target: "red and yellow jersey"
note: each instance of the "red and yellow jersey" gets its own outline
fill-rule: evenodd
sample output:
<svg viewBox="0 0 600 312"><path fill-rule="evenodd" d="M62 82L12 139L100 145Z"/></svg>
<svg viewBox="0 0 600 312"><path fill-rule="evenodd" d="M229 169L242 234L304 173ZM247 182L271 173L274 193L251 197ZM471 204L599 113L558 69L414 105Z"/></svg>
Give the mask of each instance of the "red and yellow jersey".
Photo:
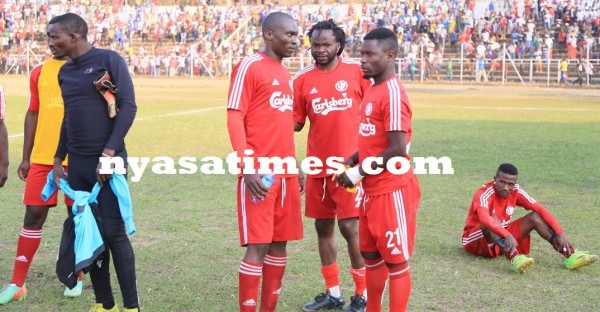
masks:
<svg viewBox="0 0 600 312"><path fill-rule="evenodd" d="M294 121L305 124L307 116L310 121L307 152L306 156L318 157L324 165L322 172L312 177L327 177L326 170L331 167L325 166L327 158L332 156L341 157L345 160L358 149L358 137L354 129L358 129L359 119L358 113L360 102L367 88L371 85L371 81L363 78L363 74L359 62L338 58L338 66L332 71L324 72L314 65L307 67L298 73L294 80Z"/></svg>
<svg viewBox="0 0 600 312"><path fill-rule="evenodd" d="M287 68L280 63L260 52L243 60L235 66L232 75L228 99L228 111L238 111L242 113L245 133L238 133L228 124L231 140L238 155L243 156L243 151L238 150L235 143L237 137L245 135L246 148L254 151L253 157L278 157L282 158L291 157L295 158L293 114L292 112L293 102L292 82ZM296 174L286 174L281 177L293 176Z"/></svg>
<svg viewBox="0 0 600 312"><path fill-rule="evenodd" d="M387 133L394 131L406 132L406 152L408 155L412 135L412 128L411 124L412 112L409 101L404 88L397 76L393 75L385 81L368 89L361 102L359 132L359 161L360 165L368 157L378 157L389 145ZM378 175L367 175L361 182L366 195L378 195L392 192L399 189L407 184L414 174L412 166L405 174L400 175L391 173L386 169ZM407 154L406 159L411 160Z"/></svg>
<svg viewBox="0 0 600 312"><path fill-rule="evenodd" d="M36 130L31 158L32 163L52 166L60 134L60 130L64 114L64 106L60 87L58 83L58 73L65 61L58 60L50 58L33 69L30 76L30 97L27 111L38 112L38 117ZM66 160L63 165L67 164Z"/></svg>
<svg viewBox="0 0 600 312"><path fill-rule="evenodd" d="M517 184L507 198L500 197L494 190L494 181L491 181L479 188L473 197L471 205L469 209L463 233L463 245L477 239L482 238L481 225L502 237L507 237L510 233L505 229L510 223L516 207L518 206L538 213L547 224L558 234L564 231L552 214L546 210L543 206L530 196L522 189Z"/></svg>

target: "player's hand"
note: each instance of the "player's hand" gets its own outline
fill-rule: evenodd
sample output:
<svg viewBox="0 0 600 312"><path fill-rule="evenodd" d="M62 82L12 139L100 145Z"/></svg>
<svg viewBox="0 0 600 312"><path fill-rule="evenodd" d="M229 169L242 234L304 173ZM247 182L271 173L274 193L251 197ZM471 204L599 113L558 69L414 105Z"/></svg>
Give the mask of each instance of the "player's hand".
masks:
<svg viewBox="0 0 600 312"><path fill-rule="evenodd" d="M352 167L348 168L348 166L345 171L337 176L337 183L348 189L350 189L354 188L356 184L357 184L361 181L364 176L364 173L361 174L361 170L360 166L355 166L357 167Z"/></svg>
<svg viewBox="0 0 600 312"><path fill-rule="evenodd" d="M261 176L257 174L244 174L243 177L246 188L250 193L251 198L254 198L261 201L267 196L269 189L264 186L261 180Z"/></svg>
<svg viewBox="0 0 600 312"><path fill-rule="evenodd" d="M64 179L68 181L68 176L65 172L63 167L59 164L55 164L53 167L53 180L55 184L59 189L60 187L59 179Z"/></svg>
<svg viewBox="0 0 600 312"><path fill-rule="evenodd" d="M26 181L27 175L28 177L28 172L30 168L30 161L26 160L23 160L19 166L17 172L19 177L22 181Z"/></svg>
<svg viewBox="0 0 600 312"><path fill-rule="evenodd" d="M560 253L566 256L568 253L570 248L570 244L567 237L565 233L560 233L562 234L557 234L555 240L555 246Z"/></svg>
<svg viewBox="0 0 600 312"><path fill-rule="evenodd" d="M114 162L110 162L110 165L111 173L107 174L101 174L100 171L101 167L102 169L102 164L103 163L99 162L96 169L96 178L100 186L103 186L104 182L109 180L112 176L112 172L114 172L114 168L115 168ZM115 155L115 151L110 149L104 149L102 153L102 157L114 157Z"/></svg>
<svg viewBox="0 0 600 312"><path fill-rule="evenodd" d="M305 185L306 179L303 172L300 170L298 178L299 180L300 193L302 196L305 192Z"/></svg>
<svg viewBox="0 0 600 312"><path fill-rule="evenodd" d="M511 235L507 235L509 236L505 237L505 243L504 252L506 256L509 256L513 254L516 250L518 246L517 242L513 236Z"/></svg>
<svg viewBox="0 0 600 312"><path fill-rule="evenodd" d="M344 172L337 176L337 183L342 186L346 188L350 188L354 187L354 185L348 176L346 172Z"/></svg>
<svg viewBox="0 0 600 312"><path fill-rule="evenodd" d="M102 167L102 163L99 162L96 169L96 179L100 186L103 186L103 183L111 178L112 178L112 174L102 174L101 175L100 170ZM114 170L114 163L111 162L110 165L110 169L113 170Z"/></svg>
<svg viewBox="0 0 600 312"><path fill-rule="evenodd" d="M0 187L3 187L8 178L8 164L4 165L0 165Z"/></svg>

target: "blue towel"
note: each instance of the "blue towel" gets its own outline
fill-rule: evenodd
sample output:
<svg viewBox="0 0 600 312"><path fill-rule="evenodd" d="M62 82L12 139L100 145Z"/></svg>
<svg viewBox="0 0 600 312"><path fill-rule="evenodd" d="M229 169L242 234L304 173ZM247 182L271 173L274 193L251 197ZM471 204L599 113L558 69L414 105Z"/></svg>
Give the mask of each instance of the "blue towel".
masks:
<svg viewBox="0 0 600 312"><path fill-rule="evenodd" d="M97 204L97 197L101 188L97 182L91 192L80 191L76 191L72 189L66 180L60 178L59 182L61 190L69 197L74 200L72 210L74 217L73 219L75 227L75 272L78 272L92 264L93 260L97 258L105 249L103 240L91 208L89 204ZM114 174L109 183L118 200L122 217L126 227L127 233L131 235L135 233L136 229L133 220L133 215L130 194L126 179L122 174ZM51 170L47 177L47 181L42 191L42 198L45 202L57 189L53 179L53 173Z"/></svg>

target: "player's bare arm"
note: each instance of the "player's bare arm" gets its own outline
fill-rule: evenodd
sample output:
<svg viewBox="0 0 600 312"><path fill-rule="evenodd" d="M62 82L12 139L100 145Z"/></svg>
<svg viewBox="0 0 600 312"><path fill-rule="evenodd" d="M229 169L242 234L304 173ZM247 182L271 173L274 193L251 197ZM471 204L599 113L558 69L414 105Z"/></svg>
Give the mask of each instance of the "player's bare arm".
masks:
<svg viewBox="0 0 600 312"><path fill-rule="evenodd" d="M296 132L300 132L303 128L305 124L304 123L300 123L296 121L294 121L294 131Z"/></svg>
<svg viewBox="0 0 600 312"><path fill-rule="evenodd" d="M358 165L359 156L358 151L354 153L349 157L348 157L344 163L345 166L352 167L356 166L357 163Z"/></svg>
<svg viewBox="0 0 600 312"><path fill-rule="evenodd" d="M30 158L32 153L33 147L36 131L38 119L38 112L27 111L25 118L24 127L24 140L22 158L21 164L19 166L17 171L18 175L21 180L25 181L28 175L29 170L30 166Z"/></svg>
<svg viewBox="0 0 600 312"><path fill-rule="evenodd" d="M3 187L8 177L8 167L9 163L8 154L8 136L6 127L3 119L0 119L0 187Z"/></svg>

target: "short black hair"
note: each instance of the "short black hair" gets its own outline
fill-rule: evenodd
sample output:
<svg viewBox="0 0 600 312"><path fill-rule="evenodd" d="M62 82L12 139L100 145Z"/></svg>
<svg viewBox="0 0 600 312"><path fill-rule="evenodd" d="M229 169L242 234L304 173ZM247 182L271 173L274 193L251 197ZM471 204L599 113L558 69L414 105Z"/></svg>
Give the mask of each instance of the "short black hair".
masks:
<svg viewBox="0 0 600 312"><path fill-rule="evenodd" d="M293 20L293 19L289 14L282 12L272 12L266 16L262 24L262 28L263 36L266 31L271 30L272 30L273 24L278 20L282 18L288 18Z"/></svg>
<svg viewBox="0 0 600 312"><path fill-rule="evenodd" d="M498 168L496 174L496 176L498 176L500 172L504 173L509 175L516 176L518 175L518 171L516 167L512 164L508 163L502 163Z"/></svg>
<svg viewBox="0 0 600 312"><path fill-rule="evenodd" d="M337 55L340 56L344 49L346 42L346 35L343 29L336 25L332 19L324 20L314 24L308 32L308 37L311 38L314 31L328 30L326 29L332 30L336 40L340 45L340 49L338 50Z"/></svg>
<svg viewBox="0 0 600 312"><path fill-rule="evenodd" d="M399 49L398 40L394 32L389 29L384 27L380 27L372 30L366 34L363 40L376 40L380 43L382 43L388 51L391 51L395 54L397 54Z"/></svg>
<svg viewBox="0 0 600 312"><path fill-rule="evenodd" d="M85 40L87 40L88 26L84 19L78 15L73 13L68 13L56 16L50 20L49 24L60 24L66 27L70 32L78 34Z"/></svg>

